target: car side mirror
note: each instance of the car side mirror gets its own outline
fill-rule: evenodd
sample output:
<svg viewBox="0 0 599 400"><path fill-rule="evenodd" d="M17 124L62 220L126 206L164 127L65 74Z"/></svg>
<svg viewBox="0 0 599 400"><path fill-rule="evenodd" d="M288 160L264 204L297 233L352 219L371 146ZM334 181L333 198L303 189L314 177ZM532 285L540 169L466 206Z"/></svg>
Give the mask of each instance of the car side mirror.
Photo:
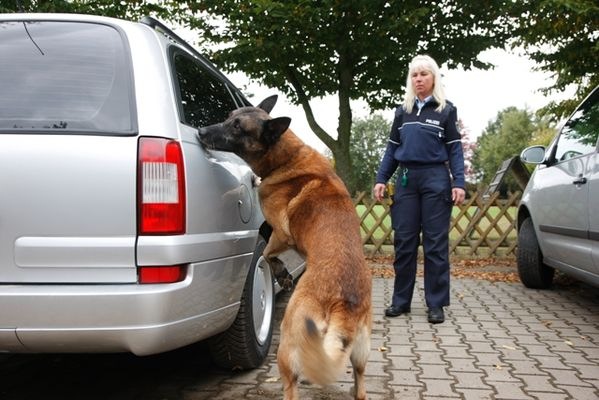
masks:
<svg viewBox="0 0 599 400"><path fill-rule="evenodd" d="M546 150L544 146L538 145L528 147L521 152L520 158L523 162L533 164L542 164L545 160L545 154Z"/></svg>

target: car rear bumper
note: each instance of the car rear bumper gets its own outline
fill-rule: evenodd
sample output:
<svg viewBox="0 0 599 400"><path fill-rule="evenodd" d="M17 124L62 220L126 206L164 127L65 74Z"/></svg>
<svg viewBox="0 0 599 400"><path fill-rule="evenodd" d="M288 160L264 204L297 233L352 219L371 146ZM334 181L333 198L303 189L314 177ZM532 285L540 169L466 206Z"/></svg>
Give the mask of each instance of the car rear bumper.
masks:
<svg viewBox="0 0 599 400"><path fill-rule="evenodd" d="M172 284L142 285L134 284L88 285L0 285L0 351L11 352L131 352L138 355L146 355L167 351L190 344L225 330L235 318L252 254L243 255L189 265L185 281Z"/></svg>

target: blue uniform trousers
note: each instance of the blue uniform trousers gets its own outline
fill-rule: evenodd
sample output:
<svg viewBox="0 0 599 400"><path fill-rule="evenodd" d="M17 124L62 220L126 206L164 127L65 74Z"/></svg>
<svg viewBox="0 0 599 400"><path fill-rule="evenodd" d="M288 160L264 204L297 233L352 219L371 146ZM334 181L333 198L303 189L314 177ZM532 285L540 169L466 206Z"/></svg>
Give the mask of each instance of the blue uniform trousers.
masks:
<svg viewBox="0 0 599 400"><path fill-rule="evenodd" d="M394 236L394 244L395 256L394 263L395 277L392 304L398 307L410 307L416 278L418 247L420 243L420 233L422 233L422 242L424 253L424 285L426 305L430 308L442 307L449 305L450 282L449 249L448 234L452 208L451 191L451 182L448 169L444 164L431 164L433 165L401 166L395 189L391 213ZM402 186L402 178L408 180ZM406 178L402 177L407 169Z"/></svg>

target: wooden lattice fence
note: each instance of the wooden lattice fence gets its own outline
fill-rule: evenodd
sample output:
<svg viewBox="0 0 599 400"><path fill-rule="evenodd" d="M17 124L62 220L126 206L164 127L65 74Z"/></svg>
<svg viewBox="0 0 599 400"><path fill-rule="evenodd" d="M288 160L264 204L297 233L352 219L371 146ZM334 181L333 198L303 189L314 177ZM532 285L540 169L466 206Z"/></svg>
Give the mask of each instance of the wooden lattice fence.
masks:
<svg viewBox="0 0 599 400"><path fill-rule="evenodd" d="M487 257L502 257L515 255L517 242L516 223L516 211L522 192L509 193L507 198L500 198L500 194L497 192L486 198L477 193L471 194L461 206L454 206L450 226L450 254L462 256ZM374 201L367 193L360 193L353 199L361 224L361 232L366 252L370 254L377 253L388 253L393 251L393 231L391 225L390 211L391 199L386 199L382 203Z"/></svg>

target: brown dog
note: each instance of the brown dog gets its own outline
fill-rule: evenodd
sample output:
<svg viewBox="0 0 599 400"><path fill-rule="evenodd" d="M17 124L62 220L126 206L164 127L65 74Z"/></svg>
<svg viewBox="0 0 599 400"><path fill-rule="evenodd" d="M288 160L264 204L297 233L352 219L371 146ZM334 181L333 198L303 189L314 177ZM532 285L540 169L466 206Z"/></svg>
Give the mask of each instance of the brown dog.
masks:
<svg viewBox="0 0 599 400"><path fill-rule="evenodd" d="M226 121L200 130L200 141L209 148L233 152L245 160L256 174L262 178L259 191L264 216L274 230L263 253L277 276L281 276L281 262L275 257L289 247L293 247L306 259L306 271L300 279L288 303L281 327L281 338L277 356L286 400L298 399L298 381L300 373L316 384L327 384L335 381L346 366L349 357L353 368L355 384L354 393L356 399L366 399L364 373L370 349L371 313L371 274L365 262L357 215L348 191L327 160L315 150L304 144L288 127L291 119L284 117L272 119L268 114L276 102L276 95L263 101L258 107L246 107L233 111Z"/></svg>

